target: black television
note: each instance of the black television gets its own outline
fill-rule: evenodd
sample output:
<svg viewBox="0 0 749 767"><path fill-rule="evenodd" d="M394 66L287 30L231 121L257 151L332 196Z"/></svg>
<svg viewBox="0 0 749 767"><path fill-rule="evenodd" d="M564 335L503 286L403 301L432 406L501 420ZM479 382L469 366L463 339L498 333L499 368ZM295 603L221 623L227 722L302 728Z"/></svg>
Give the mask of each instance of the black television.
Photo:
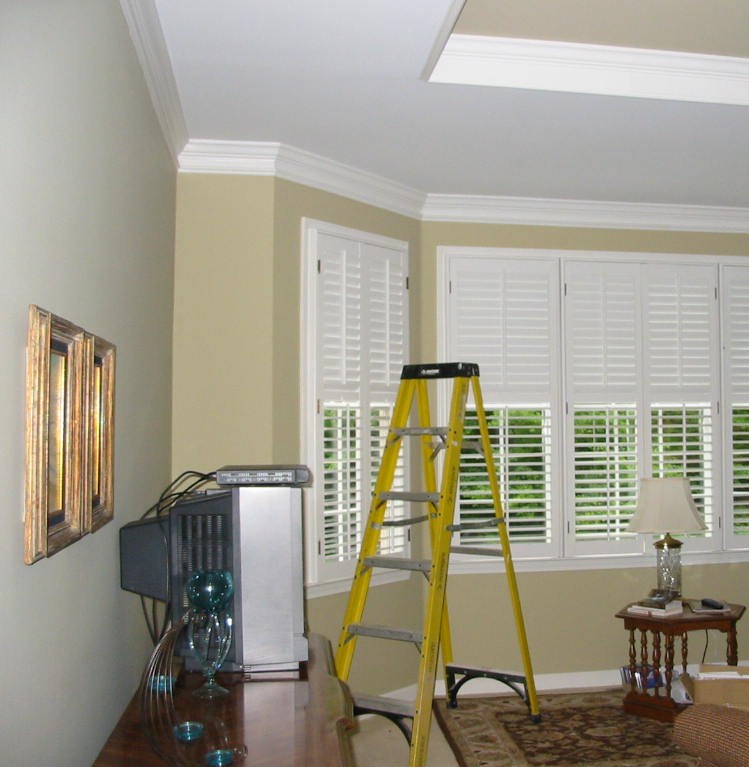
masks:
<svg viewBox="0 0 749 767"><path fill-rule="evenodd" d="M166 514L129 523L120 529L121 585L123 589L166 603L171 622L177 622L189 608L184 586L192 573L200 570L227 569L233 573L234 591L230 608L234 624L234 638L224 669L253 675L293 673L307 657L304 614L302 538L302 488L285 486L257 487L240 486L192 493L177 501ZM177 645L189 668L196 668L184 641Z"/></svg>

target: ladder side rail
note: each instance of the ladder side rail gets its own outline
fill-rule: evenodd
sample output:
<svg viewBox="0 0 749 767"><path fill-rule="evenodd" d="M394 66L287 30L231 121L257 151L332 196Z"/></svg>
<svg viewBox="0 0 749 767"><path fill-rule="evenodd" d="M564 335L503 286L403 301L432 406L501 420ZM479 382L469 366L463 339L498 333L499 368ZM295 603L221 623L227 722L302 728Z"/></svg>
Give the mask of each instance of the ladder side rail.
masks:
<svg viewBox="0 0 749 767"><path fill-rule="evenodd" d="M435 492L437 488L437 476L435 464L437 453L431 440L425 435L421 440L423 475L424 484L427 492ZM428 389L428 383L426 379L419 379L417 387L417 401L419 424L421 428L427 429L431 426L432 420ZM452 662L453 654L447 597L445 594L440 634L440 644L444 666ZM439 518L433 515L429 528L431 553L435 551L439 530ZM449 437L449 426L445 431L445 442ZM463 432L461 427L461 441Z"/></svg>
<svg viewBox="0 0 749 767"><path fill-rule="evenodd" d="M402 437L395 435L394 430L405 426L412 406L415 389L414 381L401 381L394 406L386 444L372 496L364 533L338 643L335 660L336 673L344 681L348 680L357 638L348 631L348 625L359 623L364 611L372 573L372 569L364 560L377 554L383 520L385 515L387 503L380 498L381 494L391 489L402 444Z"/></svg>
<svg viewBox="0 0 749 767"><path fill-rule="evenodd" d="M511 599L516 629L526 681L527 696L530 713L535 717L539 715L539 708L532 666L517 582L512 556L506 518L499 492L499 486L492 451L482 394L478 377L472 377L472 390L477 413L486 467L488 473L502 551Z"/></svg>
<svg viewBox="0 0 749 767"><path fill-rule="evenodd" d="M436 521L438 533L434 542L432 570L430 576L424 626L424 639L422 643L417 694L415 703L409 767L425 767L432 714L432 706L442 629L452 533L449 528L452 523L457 493L465 411L469 382L469 378L457 377L454 382L449 425L439 504Z"/></svg>

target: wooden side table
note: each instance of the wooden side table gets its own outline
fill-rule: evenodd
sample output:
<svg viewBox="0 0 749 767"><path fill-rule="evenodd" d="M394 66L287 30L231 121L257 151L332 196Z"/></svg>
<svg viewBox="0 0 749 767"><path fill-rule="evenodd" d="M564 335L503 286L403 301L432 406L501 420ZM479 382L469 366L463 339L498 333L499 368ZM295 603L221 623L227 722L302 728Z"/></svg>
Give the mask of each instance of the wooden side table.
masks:
<svg viewBox="0 0 749 767"><path fill-rule="evenodd" d="M675 616L663 616L627 612L629 604L614 615L623 620L625 630L629 631L629 661L631 686L624 699L624 708L627 712L664 721L673 721L676 715L684 706L675 702L671 697L671 686L673 677L675 637L680 639L682 672L686 673L688 650L688 632L707 629L715 629L727 634L727 647L726 656L728 665L737 665L738 660L736 624L743 614L746 606L734 604L729 605L729 610L723 613L694 613L685 602L683 613ZM651 671L656 679L662 675L665 684L650 691L638 691L635 681L635 675L638 665ZM638 660L636 636L636 631L640 631L639 656ZM648 643L648 633L652 639Z"/></svg>

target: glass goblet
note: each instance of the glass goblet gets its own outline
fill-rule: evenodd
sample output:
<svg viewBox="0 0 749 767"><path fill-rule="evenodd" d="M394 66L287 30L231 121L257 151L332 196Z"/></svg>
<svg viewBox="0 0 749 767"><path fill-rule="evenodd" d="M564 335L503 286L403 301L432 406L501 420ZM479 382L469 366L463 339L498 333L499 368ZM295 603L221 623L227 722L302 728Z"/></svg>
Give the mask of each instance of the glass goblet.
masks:
<svg viewBox="0 0 749 767"><path fill-rule="evenodd" d="M201 671L205 678L205 683L192 693L197 697L209 699L225 695L229 692L215 681L215 677L225 660L231 645L233 634L233 623L231 615L226 606L233 593L233 584L231 573L226 570L196 571L189 579L186 589L187 595L192 607L187 629L187 640L189 648L199 663Z"/></svg>

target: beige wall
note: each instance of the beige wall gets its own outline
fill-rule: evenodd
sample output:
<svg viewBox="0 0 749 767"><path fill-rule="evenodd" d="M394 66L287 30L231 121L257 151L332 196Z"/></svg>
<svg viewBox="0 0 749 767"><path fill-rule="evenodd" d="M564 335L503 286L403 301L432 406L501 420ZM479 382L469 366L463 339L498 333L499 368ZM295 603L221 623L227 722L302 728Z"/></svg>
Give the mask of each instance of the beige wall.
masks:
<svg viewBox="0 0 749 767"><path fill-rule="evenodd" d="M273 321L273 180L269 178L181 174L178 178L176 235L172 460L174 476L188 468L207 472L228 463L270 463L273 453L273 344L275 332Z"/></svg>
<svg viewBox="0 0 749 767"><path fill-rule="evenodd" d="M3 150L0 154L0 315L4 332L0 333L0 418L2 510L0 514L0 581L3 585L0 715L0 763L15 767L81 767L92 762L135 689L149 649L138 598L119 589L118 527L140 515L170 479L171 333L175 171L156 120L120 8L115 0L42 1L0 4L0 82ZM23 562L25 355L28 305L34 302L116 343L115 519L111 523L51 557L26 567Z"/></svg>
<svg viewBox="0 0 749 767"><path fill-rule="evenodd" d="M310 217L409 241L411 250L412 360L436 360L436 247L442 245L640 251L748 255L748 236L456 224L424 223L283 180L184 174L178 180L173 472L188 468L211 469L223 462L297 461L299 456L299 302L301 218ZM520 573L518 579L534 666L542 674L616 669L626 658L626 638L614 612L651 588L652 568L614 570ZM457 661L468 663L519 668L518 646L503 576L461 575L450 579L450 600ZM411 647L388 647L386 663L382 646L363 641L351 682L357 688L374 692L402 688L414 680L416 654ZM401 584L374 588L371 595L370 620L383 622L388 608L395 625L416 626L423 579L416 577ZM749 575L749 565L685 567L685 580L695 594L714 594L746 603L743 585ZM345 594L308 599L309 628L336 640L345 607ZM699 660L703 644L694 641L689 661ZM720 658L724 649L716 638L709 649Z"/></svg>
<svg viewBox="0 0 749 767"><path fill-rule="evenodd" d="M620 622L612 617L616 611L654 586L654 568L519 573L518 582L534 669L543 674L615 669L626 659L626 638ZM436 358L436 251L439 246L458 246L706 254L749 256L749 235L734 235L468 224L426 223L423 227L419 272L421 343L425 358ZM455 629L455 660L480 665L519 667L518 647L504 577L488 575L461 576L451 579L449 595L451 619ZM717 594L746 605L748 597L749 564L684 567L684 582L689 595ZM704 644L702 638L693 637L689 662L699 662ZM714 637L709 647L717 660L725 657L725 643ZM739 642L739 657L749 661L749 642Z"/></svg>
<svg viewBox="0 0 749 767"><path fill-rule="evenodd" d="M225 463L282 463L300 461L299 384L301 218L313 218L410 241L412 252L418 251L419 225L413 220L311 188L268 178L181 173L178 179L176 252L173 411L173 474L189 468L207 472ZM310 629L336 640L345 605L341 595L310 600L307 609ZM415 654L412 648L397 648L386 669L378 670L381 691L400 686ZM387 588L387 603L395 607L396 620L409 620L411 604L420 598L419 582L411 581ZM363 646L356 662L373 668L376 650ZM383 597L373 594L370 607L374 616Z"/></svg>
<svg viewBox="0 0 749 767"><path fill-rule="evenodd" d="M273 323L276 335L274 385L278 406L274 408L274 460L281 462L299 454L299 369L301 230L301 219L306 217L402 240L408 242L412 257L419 249L419 226L414 220L345 198L279 179L276 183L275 204L275 257L274 308Z"/></svg>

